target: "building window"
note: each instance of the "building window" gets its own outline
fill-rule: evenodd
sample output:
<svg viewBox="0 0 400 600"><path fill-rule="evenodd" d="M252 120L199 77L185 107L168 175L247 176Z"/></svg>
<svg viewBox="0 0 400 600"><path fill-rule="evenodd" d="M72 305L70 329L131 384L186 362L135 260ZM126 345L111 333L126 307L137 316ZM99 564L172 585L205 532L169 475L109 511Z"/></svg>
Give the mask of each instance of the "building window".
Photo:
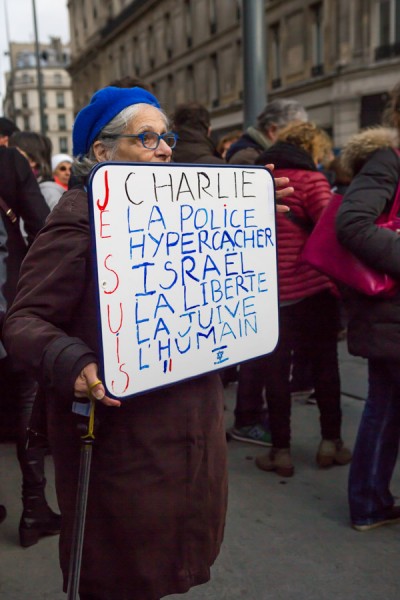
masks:
<svg viewBox="0 0 400 600"><path fill-rule="evenodd" d="M21 94L22 108L28 108L28 95L27 93L23 93Z"/></svg>
<svg viewBox="0 0 400 600"><path fill-rule="evenodd" d="M148 29L147 44L147 48L149 60L149 64L150 68L153 68L155 64L155 44L153 26L149 25Z"/></svg>
<svg viewBox="0 0 400 600"><path fill-rule="evenodd" d="M110 19L111 20L113 16L113 4L112 0L108 0L107 13L108 11L108 19Z"/></svg>
<svg viewBox="0 0 400 600"><path fill-rule="evenodd" d="M192 65L189 65L186 70L186 97L188 101L192 101L196 98L195 91L195 87L194 70Z"/></svg>
<svg viewBox="0 0 400 600"><path fill-rule="evenodd" d="M242 0L236 0L236 17L237 21L240 21L241 19L242 4Z"/></svg>
<svg viewBox="0 0 400 600"><path fill-rule="evenodd" d="M185 27L186 33L187 47L191 47L193 43L192 32L192 5L191 0L185 0Z"/></svg>
<svg viewBox="0 0 400 600"><path fill-rule="evenodd" d="M57 92L56 95L56 100L57 108L64 108L65 106L65 101L64 92Z"/></svg>
<svg viewBox="0 0 400 600"><path fill-rule="evenodd" d="M167 107L170 111L175 105L175 95L174 82L174 78L172 74L169 74L167 78Z"/></svg>
<svg viewBox="0 0 400 600"><path fill-rule="evenodd" d="M47 108L47 96L45 92L43 92L42 95L42 104L44 108Z"/></svg>
<svg viewBox="0 0 400 600"><path fill-rule="evenodd" d="M30 121L28 116L23 116L23 125L24 131L29 131L30 129Z"/></svg>
<svg viewBox="0 0 400 600"><path fill-rule="evenodd" d="M66 130L66 115L64 114L60 114L56 117L58 117L58 129L61 131Z"/></svg>
<svg viewBox="0 0 400 600"><path fill-rule="evenodd" d="M48 120L48 116L49 115L45 114L43 116L43 122L44 130L47 131L49 130Z"/></svg>
<svg viewBox="0 0 400 600"><path fill-rule="evenodd" d="M400 55L400 0L380 0L378 6L378 19L379 23L378 30L378 47L376 50L376 59L378 60Z"/></svg>
<svg viewBox="0 0 400 600"><path fill-rule="evenodd" d="M61 85L62 83L62 77L60 73L55 73L54 76L54 84L57 85Z"/></svg>
<svg viewBox="0 0 400 600"><path fill-rule="evenodd" d="M354 55L361 55L363 51L363 38L364 40L363 31L363 14L364 10L363 5L363 0L355 0L354 17Z"/></svg>
<svg viewBox="0 0 400 600"><path fill-rule="evenodd" d="M173 51L172 37L171 18L169 13L166 13L164 17L164 41L168 60L172 57Z"/></svg>
<svg viewBox="0 0 400 600"><path fill-rule="evenodd" d="M209 0L209 16L210 32L211 34L215 34L217 30L217 17L216 4L216 0Z"/></svg>
<svg viewBox="0 0 400 600"><path fill-rule="evenodd" d="M323 75L323 17L322 2L320 2L311 6L312 14L312 68L311 72L312 76Z"/></svg>
<svg viewBox="0 0 400 600"><path fill-rule="evenodd" d="M384 93L365 96L361 97L360 126L360 128L364 128L374 126L381 124L385 108L389 100L389 95L385 91Z"/></svg>
<svg viewBox="0 0 400 600"><path fill-rule="evenodd" d="M137 37L135 36L133 39L133 53L134 71L136 76L140 76L141 67L140 62L140 57L139 42Z"/></svg>
<svg viewBox="0 0 400 600"><path fill-rule="evenodd" d="M128 75L128 56L124 45L121 45L119 49L119 76L122 77Z"/></svg>
<svg viewBox="0 0 400 600"><path fill-rule="evenodd" d="M349 44L350 38L350 5L348 0L340 0L337 4L337 54L340 56L343 45Z"/></svg>
<svg viewBox="0 0 400 600"><path fill-rule="evenodd" d="M68 138L66 137L59 137L59 151L63 153L68 153Z"/></svg>
<svg viewBox="0 0 400 600"><path fill-rule="evenodd" d="M390 20L391 4L392 4L390 0L382 0L379 4L379 46L389 45L391 41L391 25Z"/></svg>
<svg viewBox="0 0 400 600"><path fill-rule="evenodd" d="M271 48L272 72L272 88L276 88L281 86L281 46L280 31L280 27L279 23L275 23L277 24L272 25L270 29Z"/></svg>
<svg viewBox="0 0 400 600"><path fill-rule="evenodd" d="M220 83L219 72L218 57L216 53L210 56L211 62L210 85L210 101L213 108L219 106L220 96Z"/></svg>

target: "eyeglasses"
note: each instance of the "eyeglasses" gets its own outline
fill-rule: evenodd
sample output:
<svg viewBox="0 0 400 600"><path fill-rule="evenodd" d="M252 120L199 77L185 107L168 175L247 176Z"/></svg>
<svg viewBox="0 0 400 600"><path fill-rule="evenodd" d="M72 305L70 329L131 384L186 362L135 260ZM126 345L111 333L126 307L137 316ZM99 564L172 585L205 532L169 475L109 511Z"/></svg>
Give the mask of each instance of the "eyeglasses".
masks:
<svg viewBox="0 0 400 600"><path fill-rule="evenodd" d="M62 165L58 167L57 166L57 170L62 171L71 171L71 166L68 166Z"/></svg>
<svg viewBox="0 0 400 600"><path fill-rule="evenodd" d="M155 150L158 148L161 138L171 149L175 148L178 137L176 133L172 132L167 132L161 135L154 132L149 131L138 134L131 134L109 135L103 136L103 138L115 139L124 138L139 138L143 146L147 149L151 150Z"/></svg>

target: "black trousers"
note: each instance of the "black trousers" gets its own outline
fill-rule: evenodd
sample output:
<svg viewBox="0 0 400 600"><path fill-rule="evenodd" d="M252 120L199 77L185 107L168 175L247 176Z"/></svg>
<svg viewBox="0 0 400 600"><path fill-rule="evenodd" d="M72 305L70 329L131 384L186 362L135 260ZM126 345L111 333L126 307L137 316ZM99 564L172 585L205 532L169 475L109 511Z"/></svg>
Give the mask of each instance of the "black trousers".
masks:
<svg viewBox="0 0 400 600"><path fill-rule="evenodd" d="M267 401L269 410L272 441L274 447L289 448L291 435L290 426L291 405L289 375L290 371L291 353L293 347L302 347L309 358L311 366L316 398L320 414L321 437L325 439L340 439L341 421L340 392L340 381L337 350L337 336L339 324L339 311L337 298L325 291L293 304L282 307L280 311L280 338L276 351L265 358L265 372Z"/></svg>

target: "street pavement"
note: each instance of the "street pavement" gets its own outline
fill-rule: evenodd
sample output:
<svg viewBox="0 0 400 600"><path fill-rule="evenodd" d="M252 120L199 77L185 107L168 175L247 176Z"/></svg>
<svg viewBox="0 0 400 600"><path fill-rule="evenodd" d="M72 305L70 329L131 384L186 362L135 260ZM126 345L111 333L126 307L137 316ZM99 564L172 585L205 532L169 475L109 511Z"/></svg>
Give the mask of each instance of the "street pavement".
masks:
<svg viewBox="0 0 400 600"><path fill-rule="evenodd" d="M213 569L211 582L193 589L184 597L189 600L397 600L400 596L400 578L399 557L400 525L389 526L362 533L356 532L350 528L346 495L348 467L334 467L328 470L319 470L315 464L315 455L319 441L318 409L314 406L294 403L292 421L293 444L292 449L296 472L292 479L282 479L275 474L259 471L254 464L254 458L267 450L253 445L232 441L228 443L230 487L228 512L224 545ZM8 508L8 517L0 527L0 600L65 600L66 596L62 593L57 554L57 537L44 538L35 546L23 550L18 544L17 530L21 507L19 497L20 477L12 443L2 443L0 447L0 499ZM349 446L353 445L367 387L365 361L348 356L344 342L340 342L340 359L342 380L343 438ZM232 425L236 386L232 383L226 390L226 427ZM56 507L51 458L48 457L48 496L52 506ZM392 492L400 495L400 472L397 468L393 481ZM169 599L178 600L184 596L174 595Z"/></svg>

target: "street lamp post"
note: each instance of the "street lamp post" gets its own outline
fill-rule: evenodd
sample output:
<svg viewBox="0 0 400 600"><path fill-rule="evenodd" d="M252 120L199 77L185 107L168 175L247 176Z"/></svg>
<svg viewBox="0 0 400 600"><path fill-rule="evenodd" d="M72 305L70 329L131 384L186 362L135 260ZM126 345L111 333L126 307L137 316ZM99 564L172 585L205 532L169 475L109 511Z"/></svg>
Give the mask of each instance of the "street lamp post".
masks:
<svg viewBox="0 0 400 600"><path fill-rule="evenodd" d="M40 129L41 132L44 136L46 134L45 117L44 113L43 90L43 85L40 64L39 44L38 35L35 0L32 0L33 16L34 27L35 43L36 68L37 72L37 85L39 100Z"/></svg>
<svg viewBox="0 0 400 600"><path fill-rule="evenodd" d="M264 0L243 0L243 13L242 17L243 25L243 62L244 84L244 124L245 128L253 125L256 121L257 116L265 106L267 100L266 85L266 45L265 4Z"/></svg>
<svg viewBox="0 0 400 600"><path fill-rule="evenodd" d="M10 114L8 115L14 122L16 117L15 112L14 89L15 80L14 79L14 65L10 41L9 26L8 9L7 0L5 0L4 6L5 18L5 24L6 36L8 52L4 54L8 54L10 63L10 75L7 87L9 89L10 101Z"/></svg>

